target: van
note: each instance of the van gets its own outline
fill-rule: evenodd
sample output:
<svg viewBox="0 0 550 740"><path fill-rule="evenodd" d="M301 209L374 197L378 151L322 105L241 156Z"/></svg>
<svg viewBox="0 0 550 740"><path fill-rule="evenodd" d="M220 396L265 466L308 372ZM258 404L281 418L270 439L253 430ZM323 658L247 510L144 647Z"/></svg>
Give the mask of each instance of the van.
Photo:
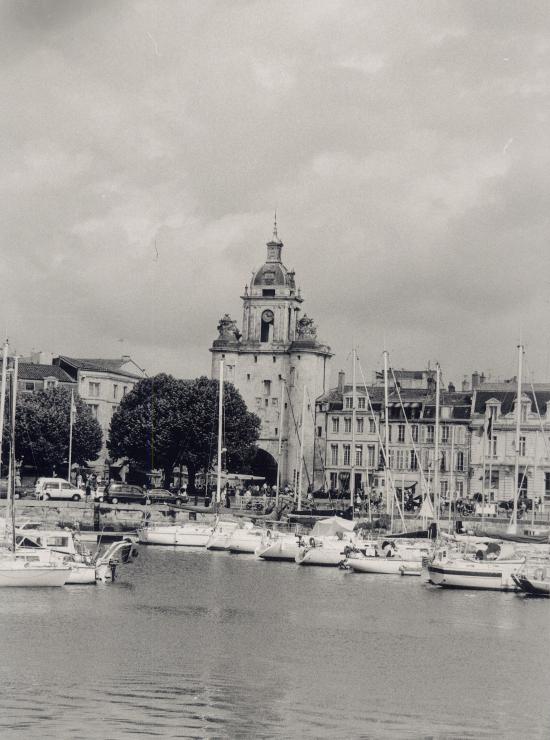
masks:
<svg viewBox="0 0 550 740"><path fill-rule="evenodd" d="M42 500L57 499L78 501L82 499L82 491L78 488L66 480L61 478L50 478L40 477L35 484L34 494L36 498Z"/></svg>

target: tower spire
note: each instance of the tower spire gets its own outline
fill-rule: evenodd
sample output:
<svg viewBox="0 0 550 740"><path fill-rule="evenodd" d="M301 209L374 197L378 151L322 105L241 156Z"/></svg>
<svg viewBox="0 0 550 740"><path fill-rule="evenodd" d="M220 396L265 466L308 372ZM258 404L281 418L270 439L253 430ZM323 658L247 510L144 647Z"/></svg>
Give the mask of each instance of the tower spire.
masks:
<svg viewBox="0 0 550 740"><path fill-rule="evenodd" d="M277 210L275 207L274 216L273 235L274 240L278 240L277 225Z"/></svg>

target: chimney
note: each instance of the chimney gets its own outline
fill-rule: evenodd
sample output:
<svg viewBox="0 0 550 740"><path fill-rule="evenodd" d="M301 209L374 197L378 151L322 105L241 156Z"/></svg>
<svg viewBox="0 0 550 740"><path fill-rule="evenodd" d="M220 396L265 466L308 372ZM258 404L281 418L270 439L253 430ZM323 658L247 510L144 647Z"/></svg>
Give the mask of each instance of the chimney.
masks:
<svg viewBox="0 0 550 740"><path fill-rule="evenodd" d="M482 372L480 378L480 384L482 385L484 384L486 380L486 376L485 376L484 372Z"/></svg>
<svg viewBox="0 0 550 740"><path fill-rule="evenodd" d="M480 384L480 376L478 371L474 371L472 374L471 383L472 381L472 390L476 390L479 386Z"/></svg>
<svg viewBox="0 0 550 740"><path fill-rule="evenodd" d="M121 361L125 363L130 361L131 357L128 355L122 355L121 360Z"/></svg>
<svg viewBox="0 0 550 740"><path fill-rule="evenodd" d="M454 383L450 382L448 385L448 392L450 393L454 393L456 389Z"/></svg>
<svg viewBox="0 0 550 740"><path fill-rule="evenodd" d="M345 372L341 369L338 374L338 384L337 388L338 392L342 394L344 393L345 383Z"/></svg>
<svg viewBox="0 0 550 740"><path fill-rule="evenodd" d="M467 376L464 376L464 378L462 382L462 391L468 391L469 389L469 382Z"/></svg>

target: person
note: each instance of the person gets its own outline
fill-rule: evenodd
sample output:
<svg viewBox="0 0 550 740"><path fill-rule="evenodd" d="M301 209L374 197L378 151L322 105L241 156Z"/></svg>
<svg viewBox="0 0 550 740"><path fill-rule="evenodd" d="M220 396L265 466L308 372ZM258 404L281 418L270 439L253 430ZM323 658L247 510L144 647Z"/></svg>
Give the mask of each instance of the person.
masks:
<svg viewBox="0 0 550 740"><path fill-rule="evenodd" d="M230 491L229 486L225 485L225 504L227 509L231 508L231 502Z"/></svg>
<svg viewBox="0 0 550 740"><path fill-rule="evenodd" d="M82 488L83 484L83 478L81 472L79 471L76 478L76 484L78 488Z"/></svg>
<svg viewBox="0 0 550 740"><path fill-rule="evenodd" d="M251 500L252 496L252 492L250 486L249 486L246 491L244 497L245 507L248 505Z"/></svg>
<svg viewBox="0 0 550 740"><path fill-rule="evenodd" d="M87 499L90 497L92 492L91 477L87 477L85 484L85 495Z"/></svg>

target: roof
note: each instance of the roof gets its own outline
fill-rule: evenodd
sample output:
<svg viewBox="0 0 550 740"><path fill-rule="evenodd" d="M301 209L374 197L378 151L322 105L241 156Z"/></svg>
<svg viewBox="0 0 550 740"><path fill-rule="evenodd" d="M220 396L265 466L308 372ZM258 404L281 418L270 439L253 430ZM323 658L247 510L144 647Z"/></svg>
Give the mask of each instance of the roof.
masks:
<svg viewBox="0 0 550 740"><path fill-rule="evenodd" d="M18 365L18 380L43 380L46 378L56 378L58 381L68 383L74 383L74 380L60 367L56 365L49 365L30 363L20 363Z"/></svg>
<svg viewBox="0 0 550 740"><path fill-rule="evenodd" d="M96 372L119 373L129 377L140 378L142 376L124 369L124 365L132 364L137 368L138 366L130 359L126 357L114 359L108 358L73 358L65 356L60 356L57 360L62 361L73 366L75 369L80 370Z"/></svg>
<svg viewBox="0 0 550 740"><path fill-rule="evenodd" d="M489 388L484 387L475 391L474 413L481 414L485 413L486 405L491 399L495 399L501 403L501 414L505 415L513 411L517 393L517 388L509 385L507 390L500 390L496 386L502 384L491 384ZM541 415L545 414L547 406L550 402L550 390L535 390L534 394L530 386L522 385L522 395L528 397L531 402L531 412L537 413L537 405Z"/></svg>

